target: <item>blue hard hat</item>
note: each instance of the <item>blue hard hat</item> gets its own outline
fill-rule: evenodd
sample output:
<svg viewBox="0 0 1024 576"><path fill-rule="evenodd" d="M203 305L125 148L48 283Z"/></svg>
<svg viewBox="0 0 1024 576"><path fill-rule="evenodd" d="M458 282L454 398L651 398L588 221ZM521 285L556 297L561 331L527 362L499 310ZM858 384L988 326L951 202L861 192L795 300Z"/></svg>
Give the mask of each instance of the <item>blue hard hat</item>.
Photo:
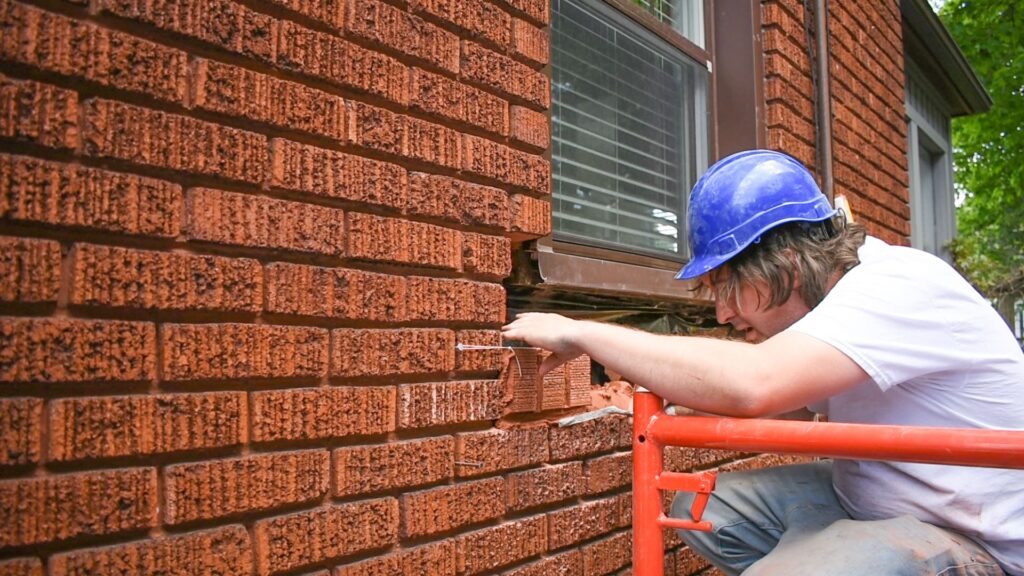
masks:
<svg viewBox="0 0 1024 576"><path fill-rule="evenodd" d="M783 153L767 150L752 150L734 154L720 160L707 170L691 191L688 206L688 234L693 257L676 276L677 280L695 278L721 265L753 243L757 242L765 231L787 222L802 221L815 222L829 219L837 214L817 185L810 172L798 161Z"/></svg>

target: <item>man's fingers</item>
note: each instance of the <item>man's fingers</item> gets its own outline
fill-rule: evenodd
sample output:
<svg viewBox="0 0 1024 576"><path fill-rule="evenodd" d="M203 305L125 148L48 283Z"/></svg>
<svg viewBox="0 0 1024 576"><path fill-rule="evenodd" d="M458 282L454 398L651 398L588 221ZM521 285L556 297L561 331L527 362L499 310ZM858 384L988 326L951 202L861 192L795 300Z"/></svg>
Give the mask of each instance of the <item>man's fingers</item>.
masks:
<svg viewBox="0 0 1024 576"><path fill-rule="evenodd" d="M541 378L549 372L564 364L574 358L564 358L556 354L549 354L542 362L538 369L538 376Z"/></svg>

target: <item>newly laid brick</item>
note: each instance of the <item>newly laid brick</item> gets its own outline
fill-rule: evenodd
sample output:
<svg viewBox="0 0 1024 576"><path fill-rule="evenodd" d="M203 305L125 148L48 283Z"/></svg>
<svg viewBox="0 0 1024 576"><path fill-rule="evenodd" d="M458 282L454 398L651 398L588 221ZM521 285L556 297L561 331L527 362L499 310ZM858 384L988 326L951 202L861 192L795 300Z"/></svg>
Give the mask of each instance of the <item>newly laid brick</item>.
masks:
<svg viewBox="0 0 1024 576"><path fill-rule="evenodd" d="M186 220L185 231L190 240L255 248L274 249L341 256L345 250L345 213L339 209L205 188L196 188L188 191L186 199Z"/></svg>
<svg viewBox="0 0 1024 576"><path fill-rule="evenodd" d="M298 143L282 139L273 139L271 146L272 154L271 185L276 188L402 210L408 205L407 192L408 187L406 170L398 165Z"/></svg>
<svg viewBox="0 0 1024 576"><path fill-rule="evenodd" d="M334 495L340 497L369 493L399 488L405 488L438 482L453 477L454 441L451 436L369 446L358 446L334 450Z"/></svg>
<svg viewBox="0 0 1024 576"><path fill-rule="evenodd" d="M550 39L547 31L525 20L514 18L512 24L512 41L513 53L517 56L527 60L533 65L539 67L547 65L550 57Z"/></svg>
<svg viewBox="0 0 1024 576"><path fill-rule="evenodd" d="M583 556L584 573L590 575L600 575L609 574L630 564L632 552L632 538L630 532L622 532L585 546L581 548Z"/></svg>
<svg viewBox="0 0 1024 576"><path fill-rule="evenodd" d="M469 183L449 177L419 173L412 173L409 177L409 191L407 213L412 214L439 218L457 223L472 226L482 226L505 230L510 226L510 202L507 194L501 189Z"/></svg>
<svg viewBox="0 0 1024 576"><path fill-rule="evenodd" d="M34 464L39 462L40 458L43 406L43 400L36 398L0 398L0 467L5 466Z"/></svg>
<svg viewBox="0 0 1024 576"><path fill-rule="evenodd" d="M511 357L512 352L506 349L470 349L456 350L455 371L500 371ZM456 332L456 343L470 346L479 346L498 347L502 346L502 340L501 333L496 330L460 330Z"/></svg>
<svg viewBox="0 0 1024 576"><path fill-rule="evenodd" d="M0 219L17 222L108 231L125 234L164 237L175 237L179 234L182 194L179 186L159 180L12 155L0 154Z"/></svg>
<svg viewBox="0 0 1024 576"><path fill-rule="evenodd" d="M572 550L540 560L505 573L505 576L583 576L582 565L582 553L578 550Z"/></svg>
<svg viewBox="0 0 1024 576"><path fill-rule="evenodd" d="M454 332L442 329L338 329L331 332L331 375L340 377L381 376L446 372L454 369Z"/></svg>
<svg viewBox="0 0 1024 576"><path fill-rule="evenodd" d="M127 456L136 457L239 445L245 440L246 420L246 398L243 392L219 392L215 393L95 397L52 400L49 409L49 459L56 461L66 461Z"/></svg>
<svg viewBox="0 0 1024 576"><path fill-rule="evenodd" d="M411 79L410 107L451 120L479 127L496 134L508 135L508 103L496 96L444 76L420 69L413 69Z"/></svg>
<svg viewBox="0 0 1024 576"><path fill-rule="evenodd" d="M548 451L546 427L541 424L504 429L494 429L478 432L456 434L456 461L464 463L456 465L456 474L461 477L481 475L494 472L538 464L548 459Z"/></svg>
<svg viewBox="0 0 1024 576"><path fill-rule="evenodd" d="M426 14L452 24L471 37L491 43L501 47L507 47L511 41L510 15L494 3L483 0L410 0L409 5L413 13Z"/></svg>
<svg viewBox="0 0 1024 576"><path fill-rule="evenodd" d="M505 303L506 297L504 288L499 284L456 279L446 279L412 276L407 279L407 298L406 317L410 320L436 321L470 323L502 323L505 319Z"/></svg>
<svg viewBox="0 0 1024 576"><path fill-rule="evenodd" d="M169 466L164 473L165 481L164 517L167 524L179 524L199 520L210 520L247 512L267 510L283 505L307 502L322 498L328 491L329 481L330 455L325 449L254 455L238 458Z"/></svg>
<svg viewBox="0 0 1024 576"><path fill-rule="evenodd" d="M628 517L624 520L623 502L617 496L590 502L575 507L562 509L552 512L547 515L549 522L549 549L553 550L582 542L625 526L629 523Z"/></svg>
<svg viewBox="0 0 1024 576"><path fill-rule="evenodd" d="M499 517L504 514L504 479L497 477L472 482L468 482L421 491L404 493L400 498L402 514L402 536L407 539L435 534Z"/></svg>
<svg viewBox="0 0 1024 576"><path fill-rule="evenodd" d="M0 576L43 576L44 572L42 561L38 558L32 557L22 557L0 561Z"/></svg>
<svg viewBox="0 0 1024 576"><path fill-rule="evenodd" d="M596 494L630 485L632 481L632 456L630 452L622 452L587 460L584 465L584 474L587 494Z"/></svg>
<svg viewBox="0 0 1024 576"><path fill-rule="evenodd" d="M455 170L460 168L462 160L462 134L448 127L416 118L408 117L405 121L406 139L407 143L406 154L409 159L423 162Z"/></svg>
<svg viewBox="0 0 1024 576"><path fill-rule="evenodd" d="M583 469L580 462L572 462L564 464L543 467L507 475L507 504L509 511L514 512L530 508L567 500L578 496L583 493Z"/></svg>
<svg viewBox="0 0 1024 576"><path fill-rule="evenodd" d="M240 324L166 324L162 327L161 339L164 379L177 381L218 379L319 377L326 374L328 330L306 327Z"/></svg>
<svg viewBox="0 0 1024 576"><path fill-rule="evenodd" d="M84 535L96 536L154 527L157 523L157 491L156 470L152 468L136 468L0 481L0 524L6 528L0 532L0 549L12 546L24 546L61 541Z"/></svg>
<svg viewBox="0 0 1024 576"><path fill-rule="evenodd" d="M459 62L459 41L456 35L424 21L397 8L376 0L347 0L347 35L399 52L451 72L458 72Z"/></svg>
<svg viewBox="0 0 1024 576"><path fill-rule="evenodd" d="M405 319L407 285L404 277L340 268L326 268L284 263L274 263L266 266L266 310L270 312L329 318L395 322Z"/></svg>
<svg viewBox="0 0 1024 576"><path fill-rule="evenodd" d="M251 396L252 442L267 442L281 440L305 440L388 433L395 430L395 389L391 387L378 387L361 386L347 387L312 388L255 392Z"/></svg>
<svg viewBox="0 0 1024 576"><path fill-rule="evenodd" d="M552 224L551 219L552 208L549 201L543 200L520 194L514 194L512 198L512 221L511 230L521 236L531 238L543 236L550 233Z"/></svg>
<svg viewBox="0 0 1024 576"><path fill-rule="evenodd" d="M552 460L565 460L578 457L621 448L628 448L631 444L631 425L628 418L618 415L612 415L565 427L550 427L549 438Z"/></svg>
<svg viewBox="0 0 1024 576"><path fill-rule="evenodd" d="M262 270L258 261L245 258L232 258L140 250L78 243L72 251L70 302L74 304L155 310L205 310L247 312L258 312L262 306Z"/></svg>
<svg viewBox="0 0 1024 576"><path fill-rule="evenodd" d="M347 256L356 259L456 270L461 266L462 248L461 233L455 230L429 224L367 214L348 213Z"/></svg>
<svg viewBox="0 0 1024 576"><path fill-rule="evenodd" d="M495 380L474 380L472 381L438 382L420 384L400 385L398 391L398 428L403 429L431 427L495 419L500 418L504 402L502 382Z"/></svg>
<svg viewBox="0 0 1024 576"><path fill-rule="evenodd" d="M572 360L550 371L542 377L539 374L540 365L549 353L536 348L516 348L514 358L510 359L502 375L510 392L510 402L507 408L509 413L534 412L590 405L590 395L590 359L585 355Z"/></svg>
<svg viewBox="0 0 1024 576"><path fill-rule="evenodd" d="M539 150L546 150L551 143L549 118L546 113L539 112L520 106L512 106L510 110L511 126L511 136L513 140L527 145Z"/></svg>
<svg viewBox="0 0 1024 576"><path fill-rule="evenodd" d="M547 548L547 522L545 516L541 515L525 519L513 521L460 536L456 540L456 565L459 573L469 575L484 573L493 573L498 568L545 552Z"/></svg>
<svg viewBox="0 0 1024 576"><path fill-rule="evenodd" d="M335 569L333 576L391 576L412 575L455 576L455 543L449 540L428 544L414 548L406 549L360 562L339 567Z"/></svg>
<svg viewBox="0 0 1024 576"><path fill-rule="evenodd" d="M40 319L0 317L0 383L17 382L41 382L148 381L155 377L156 330L153 324L139 322L78 320L74 319Z"/></svg>
<svg viewBox="0 0 1024 576"><path fill-rule="evenodd" d="M345 125L347 113L344 102L340 97L293 82L283 80L243 68L200 58L192 67L193 76L192 104L195 108L243 118L290 130L294 130L343 142L346 136Z"/></svg>
<svg viewBox="0 0 1024 576"><path fill-rule="evenodd" d="M397 501L392 497L349 504L328 506L305 512L257 521L254 527L254 535L256 544L257 574L264 575L293 570L305 566L336 559L359 552L387 547L397 542L399 518Z"/></svg>
<svg viewBox="0 0 1024 576"><path fill-rule="evenodd" d="M0 302L19 302L32 303L56 301L60 283L61 248L57 241L0 236L0 278L4 278L0 286Z"/></svg>
<svg viewBox="0 0 1024 576"><path fill-rule="evenodd" d="M48 562L51 576L84 576L96 574L113 574L139 576L150 574L180 575L195 574L216 574L224 576L246 576L252 573L252 545L247 530L239 524L211 530L137 541L105 547L79 550L57 554L51 557Z"/></svg>
<svg viewBox="0 0 1024 576"><path fill-rule="evenodd" d="M0 140L12 140L21 144L33 144L49 148L64 149L75 149L79 142L78 113L78 93L33 81L21 81L12 79L0 74Z"/></svg>
<svg viewBox="0 0 1024 576"><path fill-rule="evenodd" d="M470 41L462 41L460 75L467 80L503 95L521 100L538 109L547 109L550 104L550 93L548 76L524 64Z"/></svg>
<svg viewBox="0 0 1024 576"><path fill-rule="evenodd" d="M465 232L461 234L463 238L462 257L462 267L465 272L478 274L491 277L504 278L508 276L511 271L511 240L506 237L485 235Z"/></svg>
<svg viewBox="0 0 1024 576"><path fill-rule="evenodd" d="M279 66L297 73L327 81L335 85L379 97L403 105L408 104L408 68L394 58L362 47L332 35L308 29L289 21L278 21L277 62Z"/></svg>

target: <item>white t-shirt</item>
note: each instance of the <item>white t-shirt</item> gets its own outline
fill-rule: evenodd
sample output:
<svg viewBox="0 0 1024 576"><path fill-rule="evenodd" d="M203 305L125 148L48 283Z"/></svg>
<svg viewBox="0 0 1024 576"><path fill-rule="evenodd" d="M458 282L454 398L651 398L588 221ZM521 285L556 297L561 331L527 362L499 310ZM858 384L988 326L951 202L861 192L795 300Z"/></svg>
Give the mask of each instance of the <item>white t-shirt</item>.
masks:
<svg viewBox="0 0 1024 576"><path fill-rule="evenodd" d="M836 422L1024 430L1024 354L998 313L954 270L939 258L918 250L890 245L870 236L858 252L861 263L845 274L817 307L789 328L830 344L855 361L873 380L810 407ZM947 527L978 540L1013 576L1024 576L1024 470L1014 470L887 462L839 460L834 463L833 484L841 502L854 519L884 519L907 514L936 525Z"/></svg>

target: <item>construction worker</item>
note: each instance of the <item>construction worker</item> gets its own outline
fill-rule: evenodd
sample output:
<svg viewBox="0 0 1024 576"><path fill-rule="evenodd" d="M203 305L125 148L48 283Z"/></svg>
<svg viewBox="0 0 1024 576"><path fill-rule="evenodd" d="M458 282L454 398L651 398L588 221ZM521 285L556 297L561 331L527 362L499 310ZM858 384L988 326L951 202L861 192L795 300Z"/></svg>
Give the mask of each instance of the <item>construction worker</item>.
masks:
<svg viewBox="0 0 1024 576"><path fill-rule="evenodd" d="M802 164L779 152L756 150L731 155L712 166L695 185L689 201L689 238L693 256L676 278L699 278L701 288L714 297L718 321L744 333L746 342L652 334L610 324L575 320L553 314L523 313L503 329L505 337L552 351L540 373L583 354L672 402L701 412L740 417L765 417L808 407L835 422L1024 430L1024 355L1008 328L990 305L944 261L921 251L886 244L836 213ZM711 533L680 531L685 542L727 574L921 575L925 574L1024 575L1024 471L887 462L836 460L721 475L704 516L715 527ZM691 494L679 493L672 514L687 518Z"/></svg>

